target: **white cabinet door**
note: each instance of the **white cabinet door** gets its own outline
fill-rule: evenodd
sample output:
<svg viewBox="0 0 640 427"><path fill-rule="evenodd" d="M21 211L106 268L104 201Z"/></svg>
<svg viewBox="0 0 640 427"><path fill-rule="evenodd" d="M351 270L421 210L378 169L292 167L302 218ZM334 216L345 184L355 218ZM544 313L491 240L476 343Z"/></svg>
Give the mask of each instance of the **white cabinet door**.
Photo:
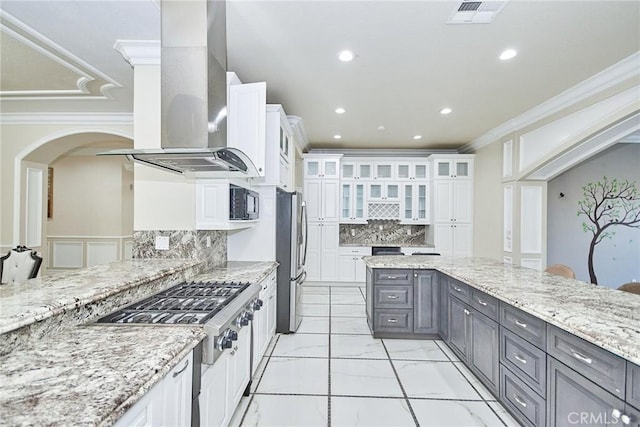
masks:
<svg viewBox="0 0 640 427"><path fill-rule="evenodd" d="M321 229L321 237L322 241L321 256L321 280L326 281L331 281L338 280L338 261L339 227L339 223L323 223Z"/></svg>
<svg viewBox="0 0 640 427"><path fill-rule="evenodd" d="M265 348L267 323L266 314L266 299L268 295L268 290L264 288L266 279L261 284L263 287L259 294L259 299L263 301L262 309L254 311L253 315L253 319L251 323L251 328L253 336L252 341L253 352L251 374L254 375L261 360L264 353L263 349Z"/></svg>
<svg viewBox="0 0 640 427"><path fill-rule="evenodd" d="M323 223L309 222L308 226L307 257L305 267L307 274L307 280L312 281L316 281L321 280L321 258L320 256L322 252L322 233Z"/></svg>
<svg viewBox="0 0 640 427"><path fill-rule="evenodd" d="M266 314L267 325L266 330L266 339L265 352L271 340L275 335L276 325L276 312L277 290L277 282L275 278L275 272L274 277L270 284L268 297L264 304L267 307Z"/></svg>
<svg viewBox="0 0 640 427"><path fill-rule="evenodd" d="M227 374L229 359L229 351L225 351L216 361L213 365L209 365L203 373L201 380L200 407L200 419L202 427L216 427L228 425L232 414L228 408L228 393Z"/></svg>
<svg viewBox="0 0 640 427"><path fill-rule="evenodd" d="M161 424L162 412L162 390L156 386L147 393L114 424L114 427L150 427Z"/></svg>
<svg viewBox="0 0 640 427"><path fill-rule="evenodd" d="M355 282L360 282L364 283L366 280L366 265L363 260L361 256L356 256L354 261L355 275L354 280L355 278Z"/></svg>
<svg viewBox="0 0 640 427"><path fill-rule="evenodd" d="M339 174L339 159L326 159L322 161L322 170L323 168L322 177L325 178L332 178L339 179L340 175Z"/></svg>
<svg viewBox="0 0 640 427"><path fill-rule="evenodd" d="M453 225L450 223L439 223L434 225L434 240L435 250L439 253L444 256L451 256L453 253Z"/></svg>
<svg viewBox="0 0 640 427"><path fill-rule="evenodd" d="M192 392L193 364L193 354L192 352L173 368L165 377L163 381L163 395L164 425L191 425L191 402Z"/></svg>
<svg viewBox="0 0 640 427"><path fill-rule="evenodd" d="M456 223L453 228L453 256L472 256L473 250L472 244L473 240L472 229L472 225L468 224Z"/></svg>
<svg viewBox="0 0 640 427"><path fill-rule="evenodd" d="M228 128L227 134L229 147L238 148L250 157L257 169L260 176L265 176L266 162L266 82L257 83L229 85L229 107L227 124Z"/></svg>
<svg viewBox="0 0 640 427"><path fill-rule="evenodd" d="M433 222L449 222L453 220L453 180L447 179L449 180L434 180L434 213Z"/></svg>
<svg viewBox="0 0 640 427"><path fill-rule="evenodd" d="M459 180L457 179L453 181L453 193L452 197L453 205L453 218L457 222L464 222L468 223L473 221L473 182L470 180Z"/></svg>
<svg viewBox="0 0 640 427"><path fill-rule="evenodd" d="M238 340L234 342L233 347L229 353L229 363L227 371L227 383L229 387L227 393L230 398L229 407L229 413L232 414L237 406L250 379L250 357L251 351L250 347L251 343L250 328L244 326L238 333Z"/></svg>
<svg viewBox="0 0 640 427"><path fill-rule="evenodd" d="M353 255L339 255L339 281L351 282L355 281L355 263Z"/></svg>
<svg viewBox="0 0 640 427"><path fill-rule="evenodd" d="M320 178L322 175L322 163L321 159L304 159L304 175L305 179L308 178Z"/></svg>
<svg viewBox="0 0 640 427"><path fill-rule="evenodd" d="M319 221L322 215L322 180L306 180L304 186L304 196L307 207L307 212L309 221Z"/></svg>
<svg viewBox="0 0 640 427"><path fill-rule="evenodd" d="M331 181L324 180L322 183L322 221L339 221L339 197L340 187L339 181L329 180Z"/></svg>

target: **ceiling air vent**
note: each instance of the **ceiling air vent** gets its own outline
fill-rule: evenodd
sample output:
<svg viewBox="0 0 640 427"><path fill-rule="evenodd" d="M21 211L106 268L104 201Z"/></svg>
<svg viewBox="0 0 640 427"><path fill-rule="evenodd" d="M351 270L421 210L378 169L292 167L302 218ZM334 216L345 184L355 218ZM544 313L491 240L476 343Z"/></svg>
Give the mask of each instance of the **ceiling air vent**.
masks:
<svg viewBox="0 0 640 427"><path fill-rule="evenodd" d="M491 23L495 17L502 9L506 3L506 0L504 1L484 1L480 2L476 1L462 1L453 14L447 22L449 24L472 24Z"/></svg>

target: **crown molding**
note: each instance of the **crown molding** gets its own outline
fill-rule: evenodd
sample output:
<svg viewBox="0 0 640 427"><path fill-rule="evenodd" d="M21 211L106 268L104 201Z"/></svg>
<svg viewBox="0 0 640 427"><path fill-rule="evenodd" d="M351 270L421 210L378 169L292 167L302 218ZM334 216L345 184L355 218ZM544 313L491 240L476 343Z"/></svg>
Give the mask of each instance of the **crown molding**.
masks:
<svg viewBox="0 0 640 427"><path fill-rule="evenodd" d="M620 139L618 142L623 143L640 143L640 131L636 131L636 132L630 134Z"/></svg>
<svg viewBox="0 0 640 427"><path fill-rule="evenodd" d="M0 98L4 101L29 100L44 100L97 99L110 100L114 98L108 92L113 89L123 87L119 83L45 36L0 8L0 31L21 43L26 47L65 68L75 79L75 87L52 89L26 90L0 90Z"/></svg>
<svg viewBox="0 0 640 427"><path fill-rule="evenodd" d="M116 125L133 125L133 113L70 113L61 114L53 113L34 113L30 114L16 113L0 114L0 124L5 125L38 124L77 124L81 125L92 124L98 124L103 125L107 124Z"/></svg>
<svg viewBox="0 0 640 427"><path fill-rule="evenodd" d="M640 76L640 52L636 52L628 57L557 95L516 117L494 128L460 148L461 153L473 152L496 141L517 130L521 129L601 92L631 78Z"/></svg>
<svg viewBox="0 0 640 427"><path fill-rule="evenodd" d="M133 67L140 65L160 65L161 49L160 41L156 40L117 40L113 47L117 52L121 54L126 61Z"/></svg>

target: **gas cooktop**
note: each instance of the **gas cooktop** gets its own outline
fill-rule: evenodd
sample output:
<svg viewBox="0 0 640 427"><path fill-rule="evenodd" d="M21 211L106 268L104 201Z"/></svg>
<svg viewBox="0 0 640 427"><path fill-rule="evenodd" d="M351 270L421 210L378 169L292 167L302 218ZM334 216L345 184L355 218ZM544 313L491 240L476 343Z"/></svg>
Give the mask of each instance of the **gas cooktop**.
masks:
<svg viewBox="0 0 640 427"><path fill-rule="evenodd" d="M98 320L97 323L136 323L159 324L204 324L221 310L250 285L250 283L228 282L184 282L147 298L129 305Z"/></svg>

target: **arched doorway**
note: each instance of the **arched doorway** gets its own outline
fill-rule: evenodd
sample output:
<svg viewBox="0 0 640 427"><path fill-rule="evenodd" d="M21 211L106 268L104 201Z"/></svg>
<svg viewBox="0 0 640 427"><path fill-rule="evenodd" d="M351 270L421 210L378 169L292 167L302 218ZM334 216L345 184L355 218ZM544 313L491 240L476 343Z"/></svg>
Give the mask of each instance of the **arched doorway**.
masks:
<svg viewBox="0 0 640 427"><path fill-rule="evenodd" d="M133 166L123 158L110 156L95 156L99 152L119 148L132 148L134 142L127 136L104 132L82 131L52 138L40 143L21 158L16 157L16 168L20 174L20 179L16 180L16 190L20 195L18 204L13 208L19 212L20 224L17 231L21 241L42 253L43 258L42 275L100 264L130 257L133 220Z"/></svg>

